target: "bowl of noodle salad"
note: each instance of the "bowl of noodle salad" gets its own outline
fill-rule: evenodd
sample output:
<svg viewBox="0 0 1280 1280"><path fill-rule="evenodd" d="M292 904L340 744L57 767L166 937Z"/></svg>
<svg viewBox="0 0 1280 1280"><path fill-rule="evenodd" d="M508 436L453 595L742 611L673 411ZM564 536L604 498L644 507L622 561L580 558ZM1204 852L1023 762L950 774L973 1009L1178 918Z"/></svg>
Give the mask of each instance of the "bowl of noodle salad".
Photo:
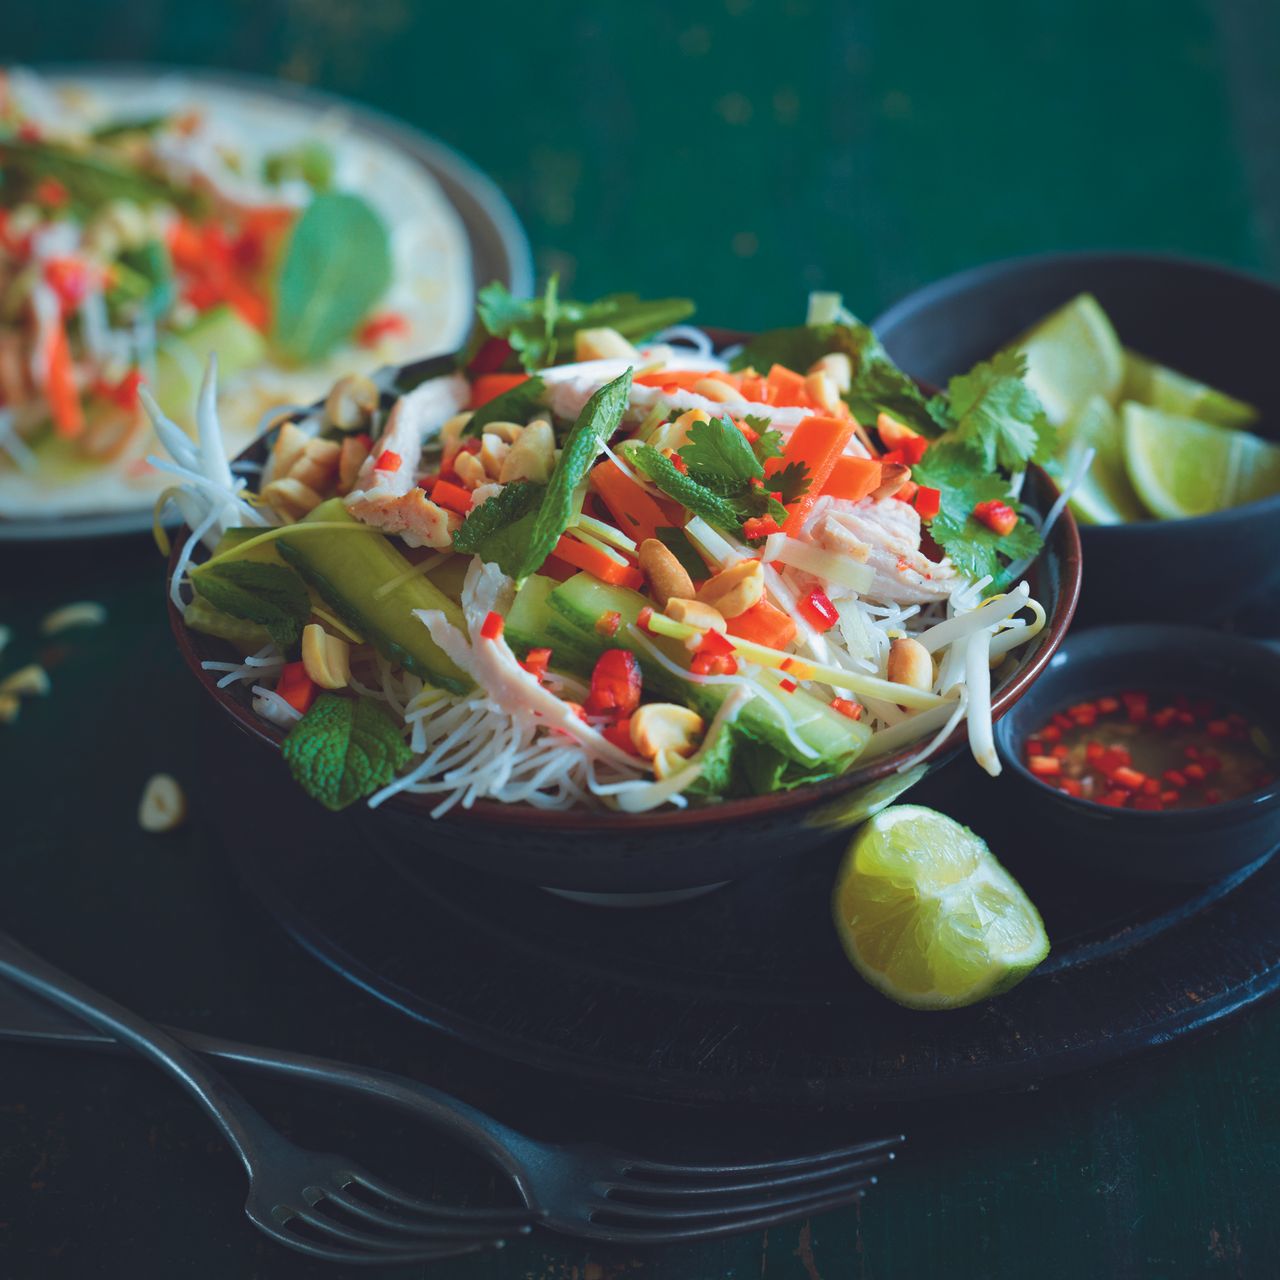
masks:
<svg viewBox="0 0 1280 1280"><path fill-rule="evenodd" d="M902 374L836 294L812 295L805 323L749 336L693 326L689 301L613 295L588 304L560 298L554 281L541 297L515 299L499 284L480 290L476 329L463 352L403 368L391 394L345 377L314 410L284 422L229 467L222 459L214 365L205 375L194 443L144 389L142 397L180 483L166 495L187 523L169 551L170 616L185 658L223 709L278 757L279 786L298 785L325 809L363 812L401 847L419 846L546 886L581 892L665 892L739 877L760 863L802 852L864 820L965 745L988 774L1000 773L991 727L1045 667L1069 624L1080 586L1079 540L1065 499L1036 463L1052 450L1051 430L1014 354L994 358L932 393Z"/></svg>

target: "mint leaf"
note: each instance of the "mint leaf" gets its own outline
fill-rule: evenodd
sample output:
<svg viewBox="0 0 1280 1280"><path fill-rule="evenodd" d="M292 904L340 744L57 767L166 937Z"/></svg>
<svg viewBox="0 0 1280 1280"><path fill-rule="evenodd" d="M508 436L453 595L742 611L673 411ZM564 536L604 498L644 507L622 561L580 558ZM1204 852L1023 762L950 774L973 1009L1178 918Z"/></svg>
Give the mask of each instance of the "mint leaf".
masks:
<svg viewBox="0 0 1280 1280"><path fill-rule="evenodd" d="M307 206L291 232L276 283L272 339L278 355L299 366L318 362L345 341L391 283L392 261L388 232L378 214L360 197L343 191L320 194Z"/></svg>
<svg viewBox="0 0 1280 1280"><path fill-rule="evenodd" d="M629 402L632 372L628 370L595 392L587 402L565 440L560 455L528 533L528 540L513 576L522 580L537 570L554 548L575 513L576 492L608 441L620 425Z"/></svg>
<svg viewBox="0 0 1280 1280"><path fill-rule="evenodd" d="M692 478L719 493L730 495L739 492L753 480L764 478L764 469L744 435L727 416L705 422L694 422L689 429L687 442L678 451Z"/></svg>
<svg viewBox="0 0 1280 1280"><path fill-rule="evenodd" d="M224 614L265 626L275 645L285 653L297 643L311 611L310 596L302 580L293 572L283 566L246 560L212 564L192 571L191 580L194 590Z"/></svg>
<svg viewBox="0 0 1280 1280"><path fill-rule="evenodd" d="M304 717L291 728L282 745L282 754L295 780L310 796L335 812L387 785L413 757L396 723L380 701L366 697L356 699L326 693L319 695Z"/></svg>
<svg viewBox="0 0 1280 1280"><path fill-rule="evenodd" d="M1046 461L1053 449L1053 431L1037 396L1023 380L1026 369L1026 356L1016 351L1003 351L987 362L981 362L966 374L950 379L947 391L947 409L955 439L972 445L980 451L988 469L999 466L1012 471L1021 470L1029 461Z"/></svg>
<svg viewBox="0 0 1280 1280"><path fill-rule="evenodd" d="M732 500L713 491L677 469L669 459L650 445L638 445L627 450L626 459L666 494L715 526L736 536L740 533L741 519L738 508Z"/></svg>
<svg viewBox="0 0 1280 1280"><path fill-rule="evenodd" d="M495 397L476 410L463 429L463 436L480 436L487 425L496 422L528 423L543 406L543 398L546 388L544 379L532 375L528 380Z"/></svg>
<svg viewBox="0 0 1280 1280"><path fill-rule="evenodd" d="M769 476L766 481L766 487L769 492L778 494L781 502L788 505L799 500L810 489L811 479L808 468L802 462L792 462Z"/></svg>
<svg viewBox="0 0 1280 1280"><path fill-rule="evenodd" d="M558 298L558 279L552 276L542 297L516 300L499 282L492 283L479 290L477 312L481 324L490 336L506 340L512 348L517 363L530 373L573 356L573 336L580 328L611 327L633 342L690 316L695 308L689 299L669 298L646 301L633 294L614 294L589 303Z"/></svg>
<svg viewBox="0 0 1280 1280"><path fill-rule="evenodd" d="M470 512L454 536L453 549L458 552L479 555L482 561L496 563L509 577L518 573L538 509L546 491L545 487L526 481L515 481L504 486L501 491Z"/></svg>

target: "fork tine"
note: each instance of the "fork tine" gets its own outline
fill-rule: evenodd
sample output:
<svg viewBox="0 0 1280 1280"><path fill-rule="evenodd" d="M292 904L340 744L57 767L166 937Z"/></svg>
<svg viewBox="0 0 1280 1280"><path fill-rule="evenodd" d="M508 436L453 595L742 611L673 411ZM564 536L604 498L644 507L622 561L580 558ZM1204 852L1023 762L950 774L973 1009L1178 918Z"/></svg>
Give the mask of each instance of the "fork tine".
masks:
<svg viewBox="0 0 1280 1280"><path fill-rule="evenodd" d="M478 1251L484 1245L447 1243L436 1245L426 1245L416 1248L408 1246L402 1251L393 1252L383 1248L376 1251L364 1251L326 1245L272 1222L251 1216L251 1220L265 1234L286 1248L326 1261L344 1263L351 1266L378 1265L384 1266L391 1262L402 1263L431 1261Z"/></svg>
<svg viewBox="0 0 1280 1280"><path fill-rule="evenodd" d="M617 1225L609 1225L606 1238L616 1243L667 1243L696 1239L709 1239L738 1234L806 1217L845 1205L861 1198L866 1188L877 1181L874 1177L859 1185L844 1188L839 1191L740 1216L727 1216L719 1221L686 1224L660 1220L644 1225L628 1226L620 1218Z"/></svg>
<svg viewBox="0 0 1280 1280"><path fill-rule="evenodd" d="M671 1163L638 1158L626 1161L627 1173L640 1172L663 1175L697 1177L708 1175L733 1175L758 1173L769 1177L779 1172L801 1171L822 1164L833 1163L861 1155L893 1149L906 1141L905 1135L898 1134L806 1156L797 1157L782 1161L704 1165Z"/></svg>
<svg viewBox="0 0 1280 1280"><path fill-rule="evenodd" d="M764 1191L779 1188L806 1186L811 1187L820 1183L858 1173L881 1169L896 1158L896 1152L883 1150L840 1164L825 1165L767 1180L684 1183L639 1181L629 1178L624 1181L602 1184L610 1190L622 1193L622 1198L647 1202L660 1202L664 1200L686 1200Z"/></svg>
<svg viewBox="0 0 1280 1280"><path fill-rule="evenodd" d="M862 1172L845 1180L827 1185L807 1184L801 1191L792 1186L779 1195L767 1194L716 1205L670 1205L636 1202L609 1196L599 1204L604 1214L624 1216L639 1221L658 1222L669 1221L694 1222L762 1212L772 1212L802 1205L810 1200L834 1195L847 1197L877 1182L875 1174Z"/></svg>
<svg viewBox="0 0 1280 1280"><path fill-rule="evenodd" d="M384 1212L362 1201L339 1188L323 1188L326 1199L346 1212L371 1224L422 1238L444 1239L455 1238L474 1238L490 1230L496 1234L527 1234L536 1215L525 1209L519 1221L513 1221L510 1215L495 1214L484 1217L477 1216L451 1221L442 1216L436 1220L395 1215Z"/></svg>
<svg viewBox="0 0 1280 1280"><path fill-rule="evenodd" d="M439 1249L449 1252L470 1252L500 1243L501 1237L472 1235L463 1239L438 1239L431 1233L419 1236L417 1240L390 1237L357 1230L310 1208L295 1206L289 1206L294 1218L305 1223L313 1230L356 1249L374 1253L380 1252L386 1257L398 1257L403 1251L416 1251L422 1248Z"/></svg>
<svg viewBox="0 0 1280 1280"><path fill-rule="evenodd" d="M514 1229L527 1225L534 1216L528 1208L495 1209L465 1208L438 1204L413 1196L359 1168L351 1167L343 1170L342 1176L351 1180L342 1184L344 1188L354 1183L374 1193L390 1203L415 1212L426 1218L446 1219L450 1222L465 1222L478 1224L483 1228Z"/></svg>

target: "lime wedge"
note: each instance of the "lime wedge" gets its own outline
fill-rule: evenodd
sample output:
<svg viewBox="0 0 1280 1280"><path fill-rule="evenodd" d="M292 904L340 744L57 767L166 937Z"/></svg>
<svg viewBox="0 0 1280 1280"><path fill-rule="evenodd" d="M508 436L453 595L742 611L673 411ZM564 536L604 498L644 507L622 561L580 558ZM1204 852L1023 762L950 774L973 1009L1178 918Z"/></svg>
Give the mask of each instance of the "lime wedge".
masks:
<svg viewBox="0 0 1280 1280"><path fill-rule="evenodd" d="M1195 516L1239 505L1280 493L1280 447L1248 433L1209 424L1129 402L1123 406L1124 449L1129 476L1142 501L1157 517L1173 519Z"/></svg>
<svg viewBox="0 0 1280 1280"><path fill-rule="evenodd" d="M1124 353L1124 379L1121 391L1121 397L1176 415L1193 418L1228 428L1248 428L1259 419L1259 411L1253 406L1127 349Z"/></svg>
<svg viewBox="0 0 1280 1280"><path fill-rule="evenodd" d="M919 805L898 805L879 812L862 829L842 861L831 903L837 931L851 962L864 979L898 1003L917 1010L960 1007L1008 990L1044 960L1050 945L1036 908L979 837L947 816Z"/></svg>
<svg viewBox="0 0 1280 1280"><path fill-rule="evenodd" d="M1074 418L1092 397L1101 396L1114 404L1124 376L1124 353L1118 337L1106 314L1091 293L1082 293L1040 322L1013 345L1026 354L1028 365L1026 381L1038 395L1052 424L1059 427Z"/></svg>
<svg viewBox="0 0 1280 1280"><path fill-rule="evenodd" d="M1082 523L1103 525L1145 520L1150 517L1134 490L1126 469L1122 430L1119 418L1107 400L1101 396L1093 396L1072 420L1061 429L1059 439L1059 459L1064 470L1070 467L1076 456L1085 448L1094 448L1095 455L1089 471L1070 499L1072 510Z"/></svg>

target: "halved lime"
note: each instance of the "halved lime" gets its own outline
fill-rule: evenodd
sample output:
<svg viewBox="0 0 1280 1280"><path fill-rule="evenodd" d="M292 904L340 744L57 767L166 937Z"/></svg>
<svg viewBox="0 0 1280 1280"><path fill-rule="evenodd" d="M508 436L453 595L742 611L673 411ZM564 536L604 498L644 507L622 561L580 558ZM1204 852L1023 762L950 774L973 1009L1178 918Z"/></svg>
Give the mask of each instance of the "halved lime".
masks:
<svg viewBox="0 0 1280 1280"><path fill-rule="evenodd" d="M1169 413L1192 418L1229 428L1247 428L1259 419L1260 413L1254 406L1127 349L1124 353L1124 379L1120 396Z"/></svg>
<svg viewBox="0 0 1280 1280"><path fill-rule="evenodd" d="M1026 354L1028 366L1026 380L1039 397L1051 422L1058 427L1074 418L1092 397L1101 396L1114 404L1124 376L1124 350L1110 321L1093 295L1084 292L1041 321L1013 345Z"/></svg>
<svg viewBox="0 0 1280 1280"><path fill-rule="evenodd" d="M1128 473L1138 495L1152 512L1166 520L1195 516L1232 507L1280 493L1280 447L1246 432L1221 427L1129 402L1123 406L1124 446Z"/></svg>
<svg viewBox="0 0 1280 1280"><path fill-rule="evenodd" d="M1006 991L1032 971L1047 956L1050 945L1038 912L1020 887L975 833L943 814L918 805L899 805L883 810L865 824L844 858L833 889L832 908L837 931L851 962L864 979L898 1003L917 1010L960 1007Z"/></svg>
<svg viewBox="0 0 1280 1280"><path fill-rule="evenodd" d="M1101 396L1093 396L1074 418L1061 429L1059 457L1063 470L1069 468L1080 451L1091 446L1096 452L1087 474L1070 498L1070 504L1079 521L1088 524L1116 524L1149 519L1150 515L1135 492L1126 470L1123 435L1119 418L1107 400Z"/></svg>

